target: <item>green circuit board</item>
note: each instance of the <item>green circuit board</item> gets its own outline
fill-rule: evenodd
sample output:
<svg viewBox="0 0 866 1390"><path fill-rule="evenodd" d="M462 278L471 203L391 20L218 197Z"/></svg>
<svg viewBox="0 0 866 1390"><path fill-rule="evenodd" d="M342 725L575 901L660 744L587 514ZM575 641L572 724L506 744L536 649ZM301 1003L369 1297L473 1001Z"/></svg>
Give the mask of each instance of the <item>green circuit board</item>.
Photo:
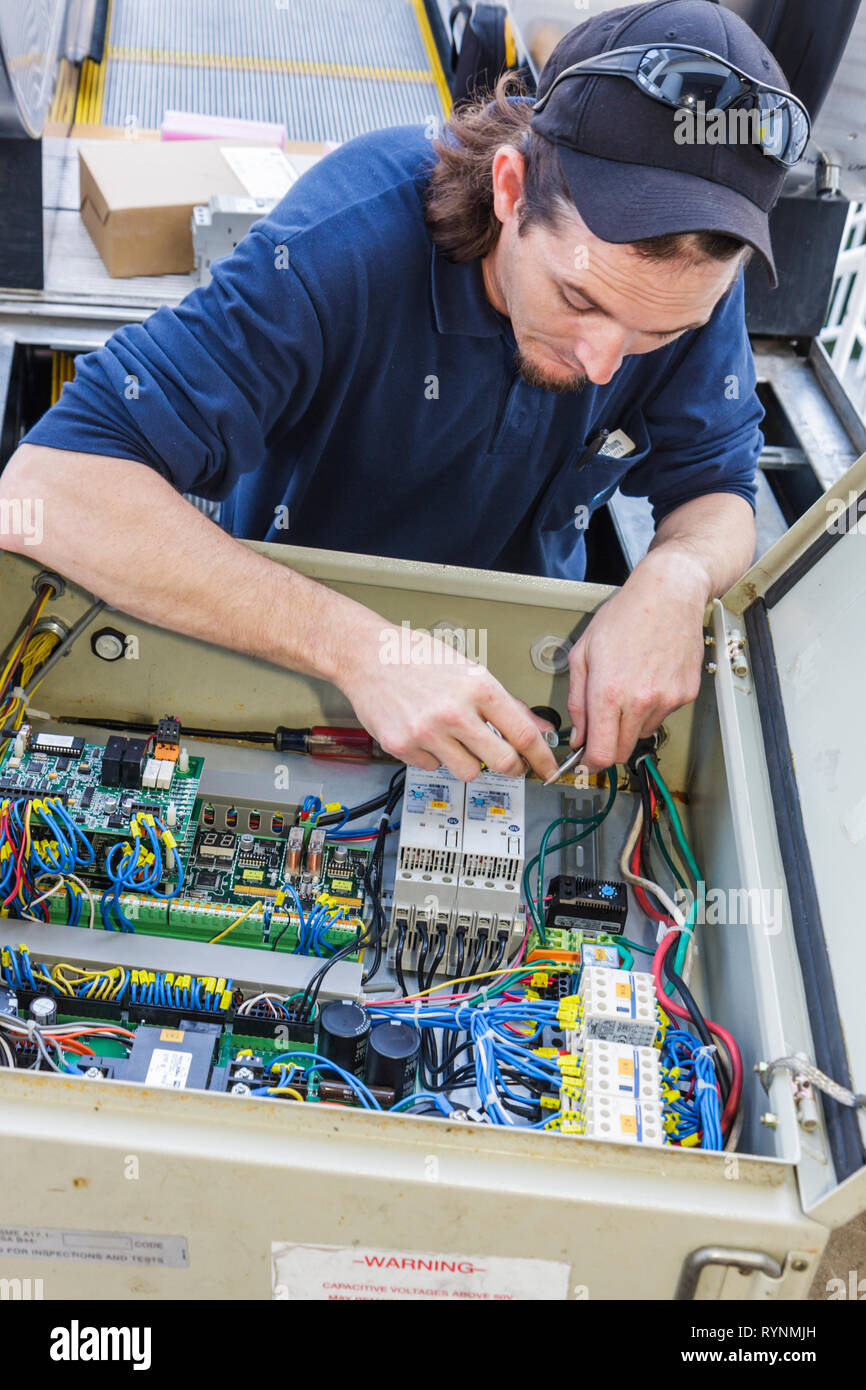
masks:
<svg viewBox="0 0 866 1390"><path fill-rule="evenodd" d="M78 756L51 756L29 749L18 759L14 757L11 744L0 766L0 798L62 796L67 812L85 834L97 833L114 837L128 836L131 815L145 808L168 825L168 806L174 805L175 824L172 829L182 861L191 844L197 795L204 759L189 756L187 773L175 768L170 787L166 789L138 787L107 787L101 782L104 746L85 743Z"/></svg>

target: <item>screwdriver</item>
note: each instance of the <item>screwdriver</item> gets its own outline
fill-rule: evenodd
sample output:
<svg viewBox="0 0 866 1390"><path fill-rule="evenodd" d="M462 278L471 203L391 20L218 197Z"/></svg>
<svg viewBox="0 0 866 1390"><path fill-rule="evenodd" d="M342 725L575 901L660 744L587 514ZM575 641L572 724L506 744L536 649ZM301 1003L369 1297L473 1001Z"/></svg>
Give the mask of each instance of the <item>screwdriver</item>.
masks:
<svg viewBox="0 0 866 1390"><path fill-rule="evenodd" d="M290 751L310 754L314 757L333 760L368 761L374 756L374 741L369 733L362 728L329 726L313 726L309 728L292 728L278 725L274 734L274 747L281 752Z"/></svg>
<svg viewBox="0 0 866 1390"><path fill-rule="evenodd" d="M585 745L582 745L571 754L559 767L555 773L545 780L544 785L547 786L551 785L558 781L562 776L578 765L585 752Z"/></svg>

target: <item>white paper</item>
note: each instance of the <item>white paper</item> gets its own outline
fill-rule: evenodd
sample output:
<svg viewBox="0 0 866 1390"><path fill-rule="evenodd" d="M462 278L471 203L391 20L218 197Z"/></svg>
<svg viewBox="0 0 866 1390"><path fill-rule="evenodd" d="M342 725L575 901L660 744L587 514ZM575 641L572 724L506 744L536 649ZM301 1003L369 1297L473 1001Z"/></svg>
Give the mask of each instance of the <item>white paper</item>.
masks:
<svg viewBox="0 0 866 1390"><path fill-rule="evenodd" d="M272 1296L278 1300L333 1301L397 1301L443 1300L464 1301L565 1300L568 1292L570 1266L559 1262L522 1258L485 1257L363 1247L272 1242Z"/></svg>
<svg viewBox="0 0 866 1390"><path fill-rule="evenodd" d="M239 146L223 146L222 153L227 162L246 189L248 196L276 203L281 200L298 176L283 151L276 147L260 146L247 147Z"/></svg>

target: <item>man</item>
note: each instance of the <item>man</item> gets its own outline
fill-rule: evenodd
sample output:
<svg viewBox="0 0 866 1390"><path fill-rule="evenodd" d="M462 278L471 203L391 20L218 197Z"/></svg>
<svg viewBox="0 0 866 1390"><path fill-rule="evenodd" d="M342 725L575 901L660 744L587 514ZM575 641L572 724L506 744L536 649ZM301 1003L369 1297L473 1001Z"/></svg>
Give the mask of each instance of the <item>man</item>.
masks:
<svg viewBox="0 0 866 1390"><path fill-rule="evenodd" d="M657 0L594 17L562 39L542 73L537 105L504 94L457 113L442 140L411 127L362 136L321 162L177 310L163 309L79 361L76 381L26 438L1 479L4 495L45 498L44 542L28 552L135 616L335 682L385 750L408 762L473 778L481 765L513 775L527 762L544 777L556 766L533 715L472 662L422 661L397 666L381 658L394 631L378 614L238 545L237 536L581 579L585 568L581 522L619 487L654 502L655 544L620 591L599 610L572 651L569 713L591 768L622 760L671 711L698 693L704 605L741 575L754 554L753 475L761 441L754 372L743 320L742 263L755 250L773 271L767 216L798 148L796 107L761 87L785 88L783 74L743 21L705 0ZM782 134L760 132L765 144L681 144L676 100L734 93L782 110ZM183 491L222 500L221 531L183 500Z"/></svg>

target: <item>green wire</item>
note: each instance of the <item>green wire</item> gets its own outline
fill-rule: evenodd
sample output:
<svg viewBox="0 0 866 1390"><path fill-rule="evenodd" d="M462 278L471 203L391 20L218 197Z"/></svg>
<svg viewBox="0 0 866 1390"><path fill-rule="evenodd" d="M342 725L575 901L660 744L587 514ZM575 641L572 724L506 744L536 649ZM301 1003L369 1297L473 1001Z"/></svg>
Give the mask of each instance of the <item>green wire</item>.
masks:
<svg viewBox="0 0 866 1390"><path fill-rule="evenodd" d="M701 874L684 834L683 828L675 805L669 791L652 759L648 756L644 761L650 774L666 805L676 837L682 850L689 869L698 883L701 879Z"/></svg>
<svg viewBox="0 0 866 1390"><path fill-rule="evenodd" d="M687 842L679 816L670 793L651 757L646 757L645 764L649 773L665 803L676 838L683 852L687 865L695 880L698 895L690 908L685 925L694 929L699 906L704 901L704 882L691 849ZM678 974L682 973L690 932L685 930L680 932L675 959L675 968ZM670 982L666 982L664 987L667 994L673 993L673 987Z"/></svg>
<svg viewBox="0 0 866 1390"><path fill-rule="evenodd" d="M688 889L686 881L677 868L669 852L662 835L660 822L656 820L653 825L653 829L656 841L661 852L677 883L684 890Z"/></svg>
<svg viewBox="0 0 866 1390"><path fill-rule="evenodd" d="M648 947L640 943L624 937L616 937L616 944L625 946L651 956L655 955L655 947Z"/></svg>
<svg viewBox="0 0 866 1390"><path fill-rule="evenodd" d="M528 908L542 944L546 944L543 916L543 906L534 901L530 883L530 875L533 868L538 865L536 893L539 897L543 894L544 872L544 862L548 853L552 854L583 840L599 826L610 812L616 796L617 789L616 766L606 769L609 789L608 801L602 810L587 817L559 817L548 826L543 835L539 853L524 866L523 887ZM557 827L564 824L586 824L586 830L551 847L549 843L550 836Z"/></svg>

